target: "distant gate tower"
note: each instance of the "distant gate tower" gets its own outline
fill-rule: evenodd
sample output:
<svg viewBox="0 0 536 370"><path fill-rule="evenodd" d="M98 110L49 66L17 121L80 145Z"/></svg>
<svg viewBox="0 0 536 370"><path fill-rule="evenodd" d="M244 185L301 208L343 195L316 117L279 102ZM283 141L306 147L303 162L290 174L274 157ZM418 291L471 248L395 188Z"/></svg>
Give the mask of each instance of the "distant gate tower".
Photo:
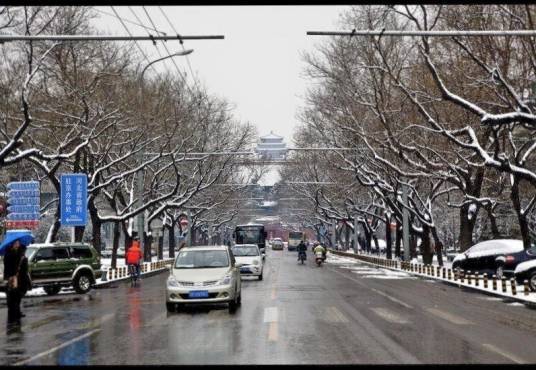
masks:
<svg viewBox="0 0 536 370"><path fill-rule="evenodd" d="M283 141L284 138L275 134L271 131L269 135L263 136L260 137L260 142L257 144L256 151L260 155L262 159L269 160L284 160L287 152L286 144Z"/></svg>

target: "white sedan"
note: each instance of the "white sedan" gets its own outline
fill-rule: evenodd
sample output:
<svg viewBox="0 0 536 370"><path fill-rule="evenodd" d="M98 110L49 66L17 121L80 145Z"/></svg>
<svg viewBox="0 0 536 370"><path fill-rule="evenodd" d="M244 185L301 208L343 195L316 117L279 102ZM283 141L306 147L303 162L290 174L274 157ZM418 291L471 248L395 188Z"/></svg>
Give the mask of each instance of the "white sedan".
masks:
<svg viewBox="0 0 536 370"><path fill-rule="evenodd" d="M240 271L240 275L248 275L257 276L259 280L263 280L263 262L262 255L257 245L253 244L236 244L231 248L234 256L237 262L241 264Z"/></svg>

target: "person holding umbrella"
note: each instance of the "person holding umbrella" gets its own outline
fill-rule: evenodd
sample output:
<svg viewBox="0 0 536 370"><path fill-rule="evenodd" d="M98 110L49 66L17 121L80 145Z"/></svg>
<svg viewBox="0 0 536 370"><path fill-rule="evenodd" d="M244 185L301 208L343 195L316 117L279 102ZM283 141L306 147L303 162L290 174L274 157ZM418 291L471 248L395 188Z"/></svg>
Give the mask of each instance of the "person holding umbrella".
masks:
<svg viewBox="0 0 536 370"><path fill-rule="evenodd" d="M8 310L8 322L12 322L20 320L20 318L25 316L20 310L20 306L22 298L31 287L31 281L28 269L28 260L25 255L27 245L33 243L33 237L29 232L25 231L18 231L8 232L4 240L0 245L0 255L4 253L4 278L7 282L7 288L6 295Z"/></svg>

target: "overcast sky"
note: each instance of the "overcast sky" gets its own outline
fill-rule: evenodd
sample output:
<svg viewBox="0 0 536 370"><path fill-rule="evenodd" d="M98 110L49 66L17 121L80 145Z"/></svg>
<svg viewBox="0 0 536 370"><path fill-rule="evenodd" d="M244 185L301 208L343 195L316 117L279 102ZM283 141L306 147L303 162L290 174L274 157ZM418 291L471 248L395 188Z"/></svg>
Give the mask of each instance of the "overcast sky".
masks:
<svg viewBox="0 0 536 370"><path fill-rule="evenodd" d="M256 126L260 135L265 135L271 131L285 137L286 142L292 146L292 136L296 121L297 108L302 106L307 83L303 76L304 64L299 52L313 50L314 44L322 41L319 36L306 36L306 30L336 30L339 14L349 6L161 6L178 33L185 35L225 35L225 40L207 40L185 41L184 46L195 51L187 57L195 77L205 85L211 93L224 97L234 104L236 117L243 121L249 121ZM147 27L152 25L142 6L114 6L120 17L139 23L137 16ZM99 29L116 34L128 34L118 18L99 13L100 18L95 24ZM158 6L145 6L157 29L170 34L175 33ZM159 57L158 49L163 57L168 54L160 43L156 48L150 41L141 41L140 45L151 61ZM174 57L179 69L187 73L189 82L193 81L186 57ZM130 23L125 23L132 34L146 35L148 31ZM158 68L176 71L170 59L158 63ZM178 42L168 41L166 45L171 53L182 50ZM94 7L99 10L113 14L111 7Z"/></svg>

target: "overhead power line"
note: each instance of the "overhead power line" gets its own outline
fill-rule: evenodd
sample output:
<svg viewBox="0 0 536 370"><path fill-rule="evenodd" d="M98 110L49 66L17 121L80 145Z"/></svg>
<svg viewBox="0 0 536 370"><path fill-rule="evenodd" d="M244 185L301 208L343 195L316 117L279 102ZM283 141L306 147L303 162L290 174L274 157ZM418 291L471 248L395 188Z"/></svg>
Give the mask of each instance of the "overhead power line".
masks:
<svg viewBox="0 0 536 370"><path fill-rule="evenodd" d="M441 30L435 31L428 30L424 31L392 30L355 30L349 31L307 31L306 35L315 36L434 36L441 37L464 36L536 36L536 30Z"/></svg>
<svg viewBox="0 0 536 370"><path fill-rule="evenodd" d="M159 7L160 11L163 15L172 29L176 34L179 34L174 26L171 22L166 14L161 7L160 5ZM194 73L193 72L190 61L188 57L186 57L186 60L192 77L194 81L194 83L198 88L197 80ZM185 47L182 41L181 40L181 45L184 51Z"/></svg>
<svg viewBox="0 0 536 370"><path fill-rule="evenodd" d="M183 73L179 68L175 60L176 59L171 58L171 60L174 65L179 76L182 80L185 85L187 85L187 82L185 77ZM153 21L145 7L146 6L142 6L143 9L147 17L152 25L156 28L156 27ZM171 54L166 45L164 41L161 41L162 44L168 55L172 55ZM181 44L182 46L182 41ZM184 46L183 49L184 51Z"/></svg>
<svg viewBox="0 0 536 370"><path fill-rule="evenodd" d="M165 36L168 33L158 30L159 29L149 27L143 24L143 22L137 23L128 19L120 17L111 13L95 8L97 7L92 7L94 10L101 13L112 17L117 18L127 23L129 23L148 30L154 31Z"/></svg>

